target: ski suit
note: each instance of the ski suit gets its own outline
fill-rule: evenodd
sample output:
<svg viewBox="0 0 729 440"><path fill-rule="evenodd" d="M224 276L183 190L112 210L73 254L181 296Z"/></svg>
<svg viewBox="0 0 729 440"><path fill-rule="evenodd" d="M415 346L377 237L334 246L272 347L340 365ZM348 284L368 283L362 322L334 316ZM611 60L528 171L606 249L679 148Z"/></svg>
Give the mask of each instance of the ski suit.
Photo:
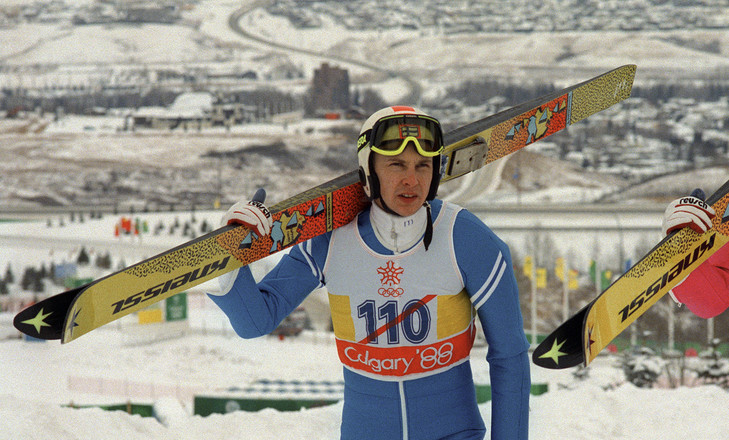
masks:
<svg viewBox="0 0 729 440"><path fill-rule="evenodd" d="M729 307L729 245L725 245L692 272L678 285L672 289L672 294L677 301L685 305L696 315L706 319L717 316Z"/></svg>
<svg viewBox="0 0 729 440"><path fill-rule="evenodd" d="M528 435L528 408L530 381L527 340L524 334L517 289L508 247L473 214L454 205L437 200L432 201L433 239L426 252L422 241L403 253L395 254L379 243L367 209L348 225L294 247L260 283L256 283L247 267L240 269L226 294L210 297L227 314L236 333L246 338L268 334L317 287L327 287L338 352L343 365L345 386L341 439L483 439L486 430L478 409L469 358L475 334L475 316L479 318L487 341L492 391L491 439L526 439Z"/></svg>

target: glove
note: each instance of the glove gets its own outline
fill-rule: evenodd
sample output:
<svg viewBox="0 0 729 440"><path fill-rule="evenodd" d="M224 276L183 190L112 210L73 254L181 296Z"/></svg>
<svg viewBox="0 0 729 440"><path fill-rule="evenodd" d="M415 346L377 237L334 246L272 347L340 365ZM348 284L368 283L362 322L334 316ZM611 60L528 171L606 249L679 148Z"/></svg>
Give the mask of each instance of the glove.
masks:
<svg viewBox="0 0 729 440"><path fill-rule="evenodd" d="M662 228L665 236L677 230L688 226L695 231L700 234L705 232L712 227L712 220L715 216L715 210L703 200L703 191L699 189L693 191L691 196L679 198L670 203L664 213Z"/></svg>
<svg viewBox="0 0 729 440"><path fill-rule="evenodd" d="M222 218L222 225L242 224L254 231L260 236L264 236L270 234L272 227L272 220L270 212L263 203L265 196L265 192L259 190L251 201L243 202L238 202L231 207Z"/></svg>

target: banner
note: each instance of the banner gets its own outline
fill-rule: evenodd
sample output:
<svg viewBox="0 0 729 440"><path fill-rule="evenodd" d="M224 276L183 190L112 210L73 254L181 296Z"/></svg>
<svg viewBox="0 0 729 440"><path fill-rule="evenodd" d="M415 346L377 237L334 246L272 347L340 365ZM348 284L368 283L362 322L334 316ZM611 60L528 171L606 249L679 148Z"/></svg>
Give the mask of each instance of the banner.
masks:
<svg viewBox="0 0 729 440"><path fill-rule="evenodd" d="M590 262L589 271L590 279L591 279L593 283L597 283L597 272L596 274L597 269L597 265L595 260L591 260Z"/></svg>
<svg viewBox="0 0 729 440"><path fill-rule="evenodd" d="M578 271L574 269L570 269L568 272L568 289L573 290L575 290L579 288L578 276L579 275Z"/></svg>
<svg viewBox="0 0 729 440"><path fill-rule="evenodd" d="M613 275L612 271L610 270L605 270L601 272L601 289L604 290L608 288L610 286Z"/></svg>
<svg viewBox="0 0 729 440"><path fill-rule="evenodd" d="M531 280L533 276L533 258L530 256L526 256L524 259L524 263L523 270L524 276L528 277Z"/></svg>
<svg viewBox="0 0 729 440"><path fill-rule="evenodd" d="M564 258L560 257L556 259L555 264L555 274L557 278L561 281L565 281L565 262Z"/></svg>
<svg viewBox="0 0 729 440"><path fill-rule="evenodd" d="M165 301L166 317L166 321L179 321L187 319L187 292L183 292L168 298Z"/></svg>

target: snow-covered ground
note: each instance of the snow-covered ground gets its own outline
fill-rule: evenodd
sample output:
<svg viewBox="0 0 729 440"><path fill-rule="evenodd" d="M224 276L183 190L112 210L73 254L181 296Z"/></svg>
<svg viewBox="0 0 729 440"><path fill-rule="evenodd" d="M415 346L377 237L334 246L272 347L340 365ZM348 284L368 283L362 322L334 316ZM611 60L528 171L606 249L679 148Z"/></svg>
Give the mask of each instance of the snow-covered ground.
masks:
<svg viewBox="0 0 729 440"><path fill-rule="evenodd" d="M244 386L260 379L341 380L341 370L330 337L316 333L306 333L297 339L280 340L267 337L255 340L241 340L231 334L224 335L211 324L222 318L211 303L206 300L191 310L189 335L176 339L138 345L132 324L117 330L114 324L66 345L11 340L0 342L0 357L3 367L0 382L0 438L49 439L238 439L337 439L342 404L296 412L280 412L268 409L253 413L241 411L204 417L191 415L191 393L220 396L227 388ZM622 372L614 366L616 358L600 357L591 366L588 380L577 381L570 371L550 371L533 367L533 383L548 383L549 391L530 400L530 439L705 439L724 439L729 428L729 393L714 386L671 389L641 389L623 381ZM72 409L64 406L127 402L154 404L160 420L95 409ZM484 348L476 348L471 356L478 383L488 383ZM98 394L68 388L94 389L95 383L123 383ZM490 419L490 403L480 406L485 421ZM160 390L157 398L148 398L150 389Z"/></svg>
<svg viewBox="0 0 729 440"><path fill-rule="evenodd" d="M22 438L29 439L196 439L200 438L291 439L337 439L342 402L328 407L281 413L271 409L253 413L241 411L204 417L193 415L193 395L245 396L228 391L232 388L243 388L261 380L341 381L341 369L330 333L307 331L297 338L242 340L234 335L223 315L202 292L216 288L214 281L189 294L189 319L184 328L171 324L140 326L133 314L68 344L28 342L18 339L0 340L0 439ZM571 371L552 371L533 367L533 383L547 383L549 392L532 398L530 433L532 439L722 439L729 428L729 392L711 386L671 389L639 389L626 382L615 357L599 357L590 368L587 380L577 380ZM0 223L1 270L9 260L19 272L21 263L73 258L82 244L100 254L110 250L116 261L123 257L128 264L186 240L180 236L146 234L140 239L113 236L114 216L108 215L101 219L47 227L44 220L32 223ZM67 405L123 404L127 402L155 405L156 419L94 409L71 409ZM477 384L488 384L488 366L485 361L486 347L476 346L471 356ZM184 223L188 218L183 214L140 214L152 227L159 222L168 223L176 216ZM13 335L12 313L0 314L1 335ZM198 226L204 219L215 224L221 212L196 212ZM489 420L491 411L489 403L480 406L484 419Z"/></svg>

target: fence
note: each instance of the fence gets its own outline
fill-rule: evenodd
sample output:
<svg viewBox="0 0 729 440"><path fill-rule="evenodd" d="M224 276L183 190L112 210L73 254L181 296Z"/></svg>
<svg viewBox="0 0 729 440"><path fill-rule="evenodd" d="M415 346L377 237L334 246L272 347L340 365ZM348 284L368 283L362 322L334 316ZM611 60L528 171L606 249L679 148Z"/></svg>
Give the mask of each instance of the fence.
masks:
<svg viewBox="0 0 729 440"><path fill-rule="evenodd" d="M119 379L96 377L68 376L68 390L83 393L110 396L118 396L126 398L145 399L153 400L164 397L173 397L180 401L192 401L193 396L207 390L203 387L178 384L173 385L160 383L134 381L127 379Z"/></svg>

